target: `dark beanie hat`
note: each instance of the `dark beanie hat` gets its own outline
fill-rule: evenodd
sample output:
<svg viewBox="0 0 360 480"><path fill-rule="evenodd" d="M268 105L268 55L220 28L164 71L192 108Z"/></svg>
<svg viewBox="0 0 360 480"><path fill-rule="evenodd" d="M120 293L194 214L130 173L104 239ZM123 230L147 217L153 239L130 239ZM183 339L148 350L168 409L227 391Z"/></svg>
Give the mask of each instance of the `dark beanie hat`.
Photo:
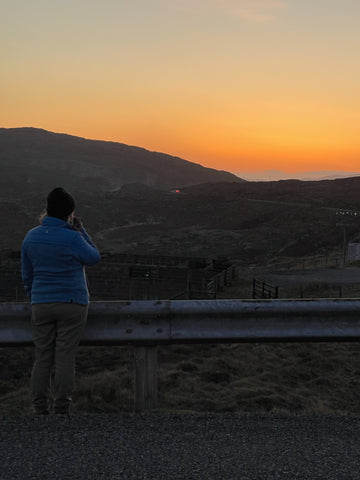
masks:
<svg viewBox="0 0 360 480"><path fill-rule="evenodd" d="M75 209L75 203L73 197L61 187L59 187L54 189L48 194L47 199L47 215L49 216L56 217L62 219L66 219Z"/></svg>

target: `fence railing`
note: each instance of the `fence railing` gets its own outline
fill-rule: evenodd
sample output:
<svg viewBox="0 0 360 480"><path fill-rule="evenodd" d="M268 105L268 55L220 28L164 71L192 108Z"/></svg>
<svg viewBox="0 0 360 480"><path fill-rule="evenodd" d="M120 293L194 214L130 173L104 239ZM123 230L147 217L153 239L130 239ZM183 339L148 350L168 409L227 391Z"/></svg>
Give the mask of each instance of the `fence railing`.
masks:
<svg viewBox="0 0 360 480"><path fill-rule="evenodd" d="M226 286L231 284L232 281L238 274L236 265L231 265L225 269L220 272L216 274L208 281L207 286L207 290L209 294L213 294L216 298L216 293L221 290Z"/></svg>
<svg viewBox="0 0 360 480"><path fill-rule="evenodd" d="M332 299L280 300L215 300L133 301L94 302L90 304L88 320L81 345L134 345L134 362L135 386L134 411L145 411L157 408L157 346L162 344L201 343L227 343L275 341L279 342L298 341L358 341L360 337L360 299ZM0 346L23 346L31 345L30 307L29 303L0 303Z"/></svg>
<svg viewBox="0 0 360 480"><path fill-rule="evenodd" d="M238 273L238 269L235 265L227 266L223 264L219 266L214 266L212 261L200 258L125 255L105 256L102 262L91 269L87 273L87 280L94 299L101 300L128 300L147 300L161 298L178 298L187 299L216 298L218 292L231 283ZM28 298L24 290L21 275L20 262L1 265L0 292L0 302L24 301Z"/></svg>
<svg viewBox="0 0 360 480"><path fill-rule="evenodd" d="M272 285L262 280L255 278L253 280L253 291L252 298L255 299L275 299L279 297L279 287L277 286Z"/></svg>

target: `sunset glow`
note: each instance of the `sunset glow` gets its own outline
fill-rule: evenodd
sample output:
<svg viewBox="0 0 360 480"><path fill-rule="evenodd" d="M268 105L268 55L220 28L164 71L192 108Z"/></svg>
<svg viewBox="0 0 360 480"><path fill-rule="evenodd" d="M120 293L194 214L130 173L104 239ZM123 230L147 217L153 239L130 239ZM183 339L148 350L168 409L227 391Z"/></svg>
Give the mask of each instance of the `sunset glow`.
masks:
<svg viewBox="0 0 360 480"><path fill-rule="evenodd" d="M277 169L291 172L317 170L360 171L360 63L358 59L360 48L360 2L349 0L144 0L125 1L117 0L91 1L5 0L0 21L2 70L0 78L1 103L0 128L29 126L96 139L120 142L170 154L211 167L235 172Z"/></svg>

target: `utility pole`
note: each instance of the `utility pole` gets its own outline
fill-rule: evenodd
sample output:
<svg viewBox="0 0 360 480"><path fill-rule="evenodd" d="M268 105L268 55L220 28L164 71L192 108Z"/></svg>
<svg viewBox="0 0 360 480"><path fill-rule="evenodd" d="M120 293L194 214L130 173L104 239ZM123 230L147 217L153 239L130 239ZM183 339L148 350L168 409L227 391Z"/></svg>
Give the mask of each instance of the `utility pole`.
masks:
<svg viewBox="0 0 360 480"><path fill-rule="evenodd" d="M351 216L353 218L359 218L360 211L357 211L344 209L340 209L336 211L336 215L342 217L345 221L337 223L336 222L336 226L344 227L343 228L343 266L345 266L346 262L346 239L347 241L346 232L346 227L351 226L350 222L345 220L347 219L350 220ZM344 217L348 217L346 219Z"/></svg>

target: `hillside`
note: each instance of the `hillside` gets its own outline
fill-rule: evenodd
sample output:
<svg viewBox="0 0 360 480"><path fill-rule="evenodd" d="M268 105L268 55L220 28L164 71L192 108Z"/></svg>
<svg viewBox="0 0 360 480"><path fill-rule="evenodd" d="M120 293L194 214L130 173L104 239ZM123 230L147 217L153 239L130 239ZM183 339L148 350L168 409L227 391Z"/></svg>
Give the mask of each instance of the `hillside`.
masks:
<svg viewBox="0 0 360 480"><path fill-rule="evenodd" d="M161 193L141 193L119 192L107 195L105 212L112 208L112 228L99 235L99 242L104 240L108 247L114 250L119 249L141 253L159 253L169 255L226 256L246 262L260 264L276 256L304 256L318 253L324 254L342 245L343 229L340 224L344 219L335 214L337 208L357 210L360 203L360 177L347 179L315 182L285 181L273 182L255 182L199 185L182 189L179 194ZM347 239L355 239L360 230L360 215L347 217Z"/></svg>
<svg viewBox="0 0 360 480"><path fill-rule="evenodd" d="M166 189L208 182L238 182L243 181L231 173L212 169L172 156L118 143L92 140L33 128L18 128L10 129L0 128L0 186L2 195L18 190L29 193L38 192L46 192L54 186L54 182L75 191L106 191L120 189L124 184L141 183L155 188Z"/></svg>
<svg viewBox="0 0 360 480"><path fill-rule="evenodd" d="M90 187L87 191L72 190L78 205L77 214L81 217L100 249L104 252L212 257L225 256L243 263L262 265L276 257L299 257L319 254L326 255L335 249L342 250L344 218L336 215L336 208L358 210L360 203L360 177L327 181L309 182L296 181L213 183L184 187L177 193L153 188L139 183L126 185L116 191L102 192ZM37 224L37 217L45 205L45 193L38 191L29 193L24 189L13 185L9 182L7 194L2 193L0 200L0 220L3 227L0 231L0 250L19 250L26 231ZM346 217L346 241L360 241L360 215Z"/></svg>
<svg viewBox="0 0 360 480"><path fill-rule="evenodd" d="M358 210L360 205L360 177L318 181L283 180L272 182L246 182L228 173L205 168L178 158L116 143L91 140L29 128L0 129L0 251L11 250L19 251L25 232L37 224L37 217L45 206L45 195L56 186L64 186L74 195L78 206L77 210L101 250L119 253L192 256L224 256L249 264L263 264L275 257L283 256L296 257L318 254L325 255L333 249L343 247L343 219L336 215L336 208ZM359 240L359 215L346 218L346 240ZM179 187L180 193L174 193L174 187Z"/></svg>

